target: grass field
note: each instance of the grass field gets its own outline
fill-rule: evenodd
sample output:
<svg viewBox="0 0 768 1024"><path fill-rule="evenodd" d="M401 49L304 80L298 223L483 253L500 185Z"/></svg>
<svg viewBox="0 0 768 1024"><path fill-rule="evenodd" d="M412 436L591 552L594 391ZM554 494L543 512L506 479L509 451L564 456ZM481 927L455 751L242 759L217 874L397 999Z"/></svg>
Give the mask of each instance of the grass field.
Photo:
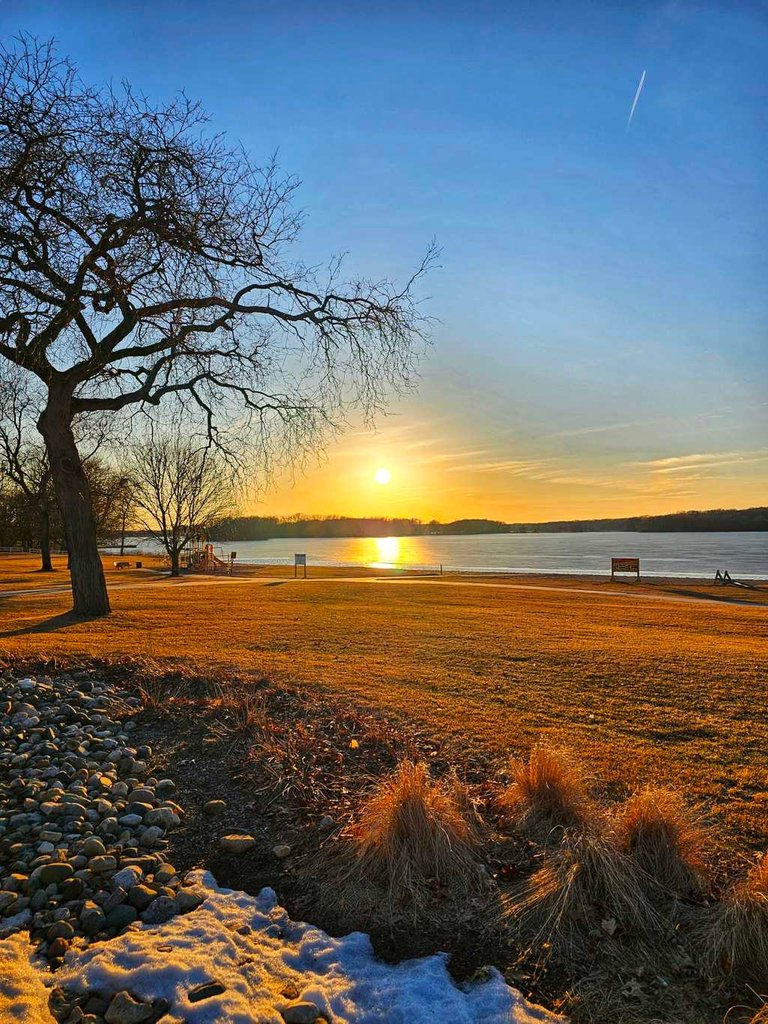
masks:
<svg viewBox="0 0 768 1024"><path fill-rule="evenodd" d="M525 581L531 589L505 589L483 581L340 579L237 581L164 581L134 572L111 573L113 614L106 620L74 622L64 616L70 604L66 593L0 597L0 656L42 658L87 654L96 657L143 656L201 667L252 670L343 693L418 720L439 736L451 737L501 753L525 749L537 736L571 746L609 792L652 781L673 784L714 809L723 828L743 844L764 845L768 831L768 713L765 700L768 675L768 611L766 590L744 593L753 606L709 600L723 594L711 588L673 585L643 587L579 581L551 581ZM0 563L0 591L66 584L65 571L44 577L16 558Z"/></svg>

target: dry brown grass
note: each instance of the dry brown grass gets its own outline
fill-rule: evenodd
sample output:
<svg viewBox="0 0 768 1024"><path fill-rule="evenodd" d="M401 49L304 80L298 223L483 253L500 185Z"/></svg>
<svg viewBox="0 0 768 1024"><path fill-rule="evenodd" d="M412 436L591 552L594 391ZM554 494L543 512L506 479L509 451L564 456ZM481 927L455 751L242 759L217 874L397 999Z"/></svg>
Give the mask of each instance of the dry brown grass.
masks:
<svg viewBox="0 0 768 1024"><path fill-rule="evenodd" d="M706 853L711 844L711 837L696 815L687 807L680 794L668 788L652 787L636 792L624 805L617 820L617 839L620 849L663 889L675 894L689 896L700 892L707 874Z"/></svg>
<svg viewBox="0 0 768 1024"><path fill-rule="evenodd" d="M182 691L180 683L176 681L170 681L161 677L149 678L138 682L137 689L138 696L141 700L143 709L157 713L169 711L171 702L178 698Z"/></svg>
<svg viewBox="0 0 768 1024"><path fill-rule="evenodd" d="M640 941L657 939L663 930L663 924L652 904L636 864L618 849L612 836L606 829L598 827L566 833L559 847L547 850L543 863L516 892L505 900L505 910L508 917L519 924L524 935L533 935L533 945L548 941L554 949L580 942L586 934L602 927L610 935L615 930Z"/></svg>
<svg viewBox="0 0 768 1024"><path fill-rule="evenodd" d="M248 736L267 727L269 719L265 694L237 686L231 686L223 689L219 705L220 714L212 728L213 733L223 738Z"/></svg>
<svg viewBox="0 0 768 1024"><path fill-rule="evenodd" d="M499 794L498 801L507 823L538 843L545 844L559 842L566 830L589 827L596 820L597 810L588 795L582 775L566 751L543 744L537 744L532 747L527 760L512 761L512 782Z"/></svg>
<svg viewBox="0 0 768 1024"><path fill-rule="evenodd" d="M570 593L548 580L549 589L505 590L480 583L456 587L448 581L273 580L150 582L112 591L113 614L107 619L81 623L57 618L71 606L67 595L0 598L0 657L51 658L150 656L174 671L187 664L202 673L256 672L314 690L325 688L353 704L402 713L430 733L506 755L511 743L522 748L543 736L551 746L567 745L593 771L598 788L618 781L621 795L632 789L673 780L696 803L704 801L720 815L731 837L765 846L768 809L768 719L763 711L766 609L701 601L696 604L667 603L664 588L588 583L597 593ZM640 601L633 595L652 592L664 600Z"/></svg>
<svg viewBox="0 0 768 1024"><path fill-rule="evenodd" d="M755 1015L751 1019L750 1024L768 1024L768 1001L760 1007Z"/></svg>
<svg viewBox="0 0 768 1024"><path fill-rule="evenodd" d="M443 782L432 779L425 764L406 760L387 778L382 781L363 805L349 831L349 849L352 861L350 876L353 886L357 880L374 884L384 890L389 908L413 907L441 889L452 895L465 893L479 882L479 867L475 854L477 845L474 820L468 819L466 802L463 809L458 799L455 779Z"/></svg>
<svg viewBox="0 0 768 1024"><path fill-rule="evenodd" d="M728 975L734 974L754 982L764 991L768 983L768 851L747 874L745 878L733 885L720 902L711 909L704 923L699 937L706 963Z"/></svg>

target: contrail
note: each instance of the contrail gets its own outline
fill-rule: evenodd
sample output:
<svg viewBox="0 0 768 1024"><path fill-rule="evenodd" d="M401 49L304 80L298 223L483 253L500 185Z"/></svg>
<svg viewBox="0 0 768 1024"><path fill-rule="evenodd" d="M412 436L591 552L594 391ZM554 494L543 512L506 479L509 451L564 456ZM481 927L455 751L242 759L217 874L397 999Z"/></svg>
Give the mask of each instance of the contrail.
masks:
<svg viewBox="0 0 768 1024"><path fill-rule="evenodd" d="M635 111L637 105L642 91L647 71L643 70L631 108L626 127L626 131L628 131L631 125Z"/></svg>

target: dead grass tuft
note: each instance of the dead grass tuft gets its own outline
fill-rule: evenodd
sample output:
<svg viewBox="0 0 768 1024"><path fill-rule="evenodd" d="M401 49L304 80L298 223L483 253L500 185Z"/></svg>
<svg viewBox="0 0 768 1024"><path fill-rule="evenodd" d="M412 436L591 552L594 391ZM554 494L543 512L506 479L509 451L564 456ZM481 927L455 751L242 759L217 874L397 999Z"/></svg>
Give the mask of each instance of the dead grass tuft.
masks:
<svg viewBox="0 0 768 1024"><path fill-rule="evenodd" d="M441 783L431 777L425 764L406 760L401 762L394 772L380 783L363 805L346 838L348 861L345 882L347 887L364 889L372 885L385 894L385 911L390 918L408 907L415 911L425 900L436 895L455 896L468 891L479 883L479 866L475 856L477 820L467 796L459 794L456 779Z"/></svg>
<svg viewBox="0 0 768 1024"><path fill-rule="evenodd" d="M512 763L512 782L499 794L498 803L508 823L538 843L545 844L559 841L567 829L587 828L594 823L597 813L587 793L583 778L564 750L541 744L532 747L527 761L517 760Z"/></svg>
<svg viewBox="0 0 768 1024"><path fill-rule="evenodd" d="M727 975L734 974L748 979L762 986L768 985L768 851L740 882L735 883L719 904L713 907L701 929L699 939L707 963Z"/></svg>
<svg viewBox="0 0 768 1024"><path fill-rule="evenodd" d="M658 935L662 923L650 900L637 865L617 848L614 837L601 827L586 830L576 829L565 833L560 846L546 852L542 866L505 902L506 915L518 921L523 933L534 933L534 944L549 941L554 946L570 945L598 927L610 935L617 930L641 941Z"/></svg>
<svg viewBox="0 0 768 1024"><path fill-rule="evenodd" d="M317 729L310 724L300 721L288 725L270 718L266 713L262 721L252 723L250 730L251 741L245 756L245 771L252 779L255 792L270 796L272 800L291 800L307 806L323 794L321 763L319 755Z"/></svg>
<svg viewBox="0 0 768 1024"><path fill-rule="evenodd" d="M222 693L220 704L221 713L211 728L212 734L222 738L240 738L265 728L269 719L266 695L262 692L253 692L245 688L231 687Z"/></svg>
<svg viewBox="0 0 768 1024"><path fill-rule="evenodd" d="M686 805L678 793L670 789L655 787L636 792L625 804L617 821L617 839L620 849L662 888L678 895L690 896L701 892L707 871L705 856L711 840L709 833Z"/></svg>
<svg viewBox="0 0 768 1024"><path fill-rule="evenodd" d="M164 678L160 677L148 677L140 681L137 686L137 693L144 710L156 713L164 713L168 712L172 703L181 695L182 689L179 683Z"/></svg>

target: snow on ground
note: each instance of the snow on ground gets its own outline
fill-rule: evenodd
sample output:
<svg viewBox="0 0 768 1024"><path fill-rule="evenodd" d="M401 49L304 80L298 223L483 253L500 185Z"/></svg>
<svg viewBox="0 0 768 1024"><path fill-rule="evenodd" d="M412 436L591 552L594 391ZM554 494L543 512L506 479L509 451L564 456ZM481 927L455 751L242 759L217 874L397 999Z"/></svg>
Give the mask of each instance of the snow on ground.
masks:
<svg viewBox="0 0 768 1024"><path fill-rule="evenodd" d="M126 989L139 999L165 998L169 1002L168 1024L217 1024L285 1024L280 1012L297 999L312 1001L331 1024L433 1024L444 1021L454 1024L532 1024L562 1020L526 1002L520 994L507 986L499 972L491 970L488 980L459 989L450 978L444 953L390 966L375 958L368 936L357 932L336 940L314 926L291 921L270 888L262 890L258 897L219 888L210 872L194 872L194 883L206 890L206 899L198 909L156 927L136 924L116 938L78 953L71 951L53 980L56 984L72 990L111 994ZM219 982L224 991L196 1002L188 999L196 987L209 982Z"/></svg>
<svg viewBox="0 0 768 1024"><path fill-rule="evenodd" d="M48 1007L48 990L44 987L41 975L32 968L31 961L32 951L27 934L17 933L0 941L0 1021L4 1024L12 1024L17 1021L21 1024L50 1024L52 1019Z"/></svg>

